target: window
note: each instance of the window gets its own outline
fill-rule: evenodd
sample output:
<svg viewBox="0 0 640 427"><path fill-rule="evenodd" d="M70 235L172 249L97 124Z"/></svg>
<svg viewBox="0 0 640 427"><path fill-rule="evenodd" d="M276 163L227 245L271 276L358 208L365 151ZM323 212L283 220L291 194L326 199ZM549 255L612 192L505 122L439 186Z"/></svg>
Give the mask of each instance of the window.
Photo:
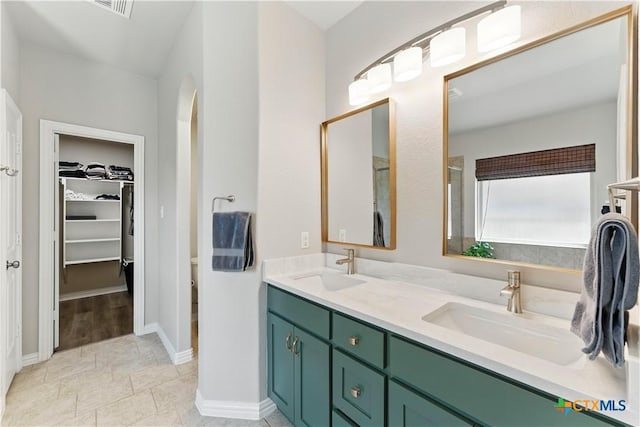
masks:
<svg viewBox="0 0 640 427"><path fill-rule="evenodd" d="M566 174L477 181L476 194L477 198L475 240L501 243L511 243L567 247L586 247L590 237L591 226L590 209L590 173L571 173Z"/></svg>

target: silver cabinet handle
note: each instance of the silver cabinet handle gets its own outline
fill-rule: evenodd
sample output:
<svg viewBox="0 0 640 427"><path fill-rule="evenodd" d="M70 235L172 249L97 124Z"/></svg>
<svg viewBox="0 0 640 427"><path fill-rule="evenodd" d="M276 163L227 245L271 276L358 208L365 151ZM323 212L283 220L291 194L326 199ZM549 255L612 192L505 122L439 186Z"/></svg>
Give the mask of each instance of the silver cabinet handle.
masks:
<svg viewBox="0 0 640 427"><path fill-rule="evenodd" d="M361 388L357 386L353 386L350 391L352 396L357 399L358 398L361 396L362 392Z"/></svg>
<svg viewBox="0 0 640 427"><path fill-rule="evenodd" d="M289 332L286 337L285 342L286 349L291 352L292 350L292 346L290 341L292 334L293 333Z"/></svg>
<svg viewBox="0 0 640 427"><path fill-rule="evenodd" d="M20 267L20 263L18 260L14 260L13 262L6 261L6 268L7 270L10 268L14 268L16 269Z"/></svg>
<svg viewBox="0 0 640 427"><path fill-rule="evenodd" d="M348 341L351 346L357 346L359 343L359 337L357 336L351 336Z"/></svg>
<svg viewBox="0 0 640 427"><path fill-rule="evenodd" d="M300 352L297 349L298 344L299 340L300 339L296 336L294 339L292 346L294 355L299 356Z"/></svg>

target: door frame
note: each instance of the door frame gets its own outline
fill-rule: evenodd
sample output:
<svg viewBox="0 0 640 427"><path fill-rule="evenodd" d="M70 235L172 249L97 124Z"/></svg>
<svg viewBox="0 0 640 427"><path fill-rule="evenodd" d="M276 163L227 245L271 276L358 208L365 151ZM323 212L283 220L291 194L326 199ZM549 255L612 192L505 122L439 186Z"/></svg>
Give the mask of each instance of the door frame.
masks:
<svg viewBox="0 0 640 427"><path fill-rule="evenodd" d="M6 108L14 109L17 114L18 118L16 149L16 156L19 157L19 163L13 166L18 169L18 173L14 178L18 180L17 188L17 192L20 196L16 204L19 211L22 212L22 176L23 170L22 137L23 117L21 112L11 96L6 89L1 89L0 110L0 129L3 129L3 133L0 137L0 142L7 144L5 128ZM22 360L22 266L15 271L17 281L16 288L16 296L17 304L15 311L17 332L15 356L16 358L15 362L16 372L20 371L23 365ZM3 389L10 384L4 384L4 356L7 349L5 345L6 341L5 333L12 332L4 329L8 327L5 323L5 313L0 312L0 348L0 418L5 410L6 397ZM18 234L18 242L17 259L22 263L23 259L22 254L22 215L19 215L16 220L16 227ZM7 260L6 248L4 242L0 242L0 260ZM6 298L6 286L0 279L0 298ZM11 300L6 303L13 303ZM4 149L0 145L0 150Z"/></svg>
<svg viewBox="0 0 640 427"><path fill-rule="evenodd" d="M134 222L136 226L134 237L134 258L136 265L134 269L134 287L133 328L136 335L144 335L145 267L145 238L144 219L145 215L144 172L144 137L137 135L78 125L41 119L40 124L40 191L39 280L39 339L38 359L43 362L52 356L54 348L54 311L55 303L54 286L55 274L59 274L59 267L54 261L58 238L54 218L54 200L57 189L57 174L55 170L55 135L58 134L97 139L134 145L134 191L136 195L136 206L134 212Z"/></svg>

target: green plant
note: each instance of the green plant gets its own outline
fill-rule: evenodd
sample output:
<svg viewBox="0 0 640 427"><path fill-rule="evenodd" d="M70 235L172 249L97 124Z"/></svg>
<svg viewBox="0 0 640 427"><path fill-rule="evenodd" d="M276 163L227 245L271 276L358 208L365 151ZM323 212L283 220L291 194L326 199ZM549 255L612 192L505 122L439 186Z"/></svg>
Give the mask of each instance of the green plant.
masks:
<svg viewBox="0 0 640 427"><path fill-rule="evenodd" d="M488 258L494 258L493 253L494 249L489 242L477 242L470 246L467 250L462 253L462 255L475 257Z"/></svg>

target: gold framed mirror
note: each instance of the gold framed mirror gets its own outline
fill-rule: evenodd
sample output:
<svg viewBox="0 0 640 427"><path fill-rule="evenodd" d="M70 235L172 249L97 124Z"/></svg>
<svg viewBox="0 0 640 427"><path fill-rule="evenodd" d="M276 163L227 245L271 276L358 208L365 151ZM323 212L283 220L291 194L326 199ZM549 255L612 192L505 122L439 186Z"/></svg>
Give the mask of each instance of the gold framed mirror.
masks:
<svg viewBox="0 0 640 427"><path fill-rule="evenodd" d="M444 79L443 175L444 191L443 255L455 257L576 271L581 269L593 222L609 208L607 185L637 176L635 113L636 31L632 6L627 6L448 75ZM618 208L637 224L637 202L630 196Z"/></svg>
<svg viewBox="0 0 640 427"><path fill-rule="evenodd" d="M371 248L391 250L396 247L396 183L394 102L387 98L326 121L321 126L322 241L328 243L339 243Z"/></svg>

